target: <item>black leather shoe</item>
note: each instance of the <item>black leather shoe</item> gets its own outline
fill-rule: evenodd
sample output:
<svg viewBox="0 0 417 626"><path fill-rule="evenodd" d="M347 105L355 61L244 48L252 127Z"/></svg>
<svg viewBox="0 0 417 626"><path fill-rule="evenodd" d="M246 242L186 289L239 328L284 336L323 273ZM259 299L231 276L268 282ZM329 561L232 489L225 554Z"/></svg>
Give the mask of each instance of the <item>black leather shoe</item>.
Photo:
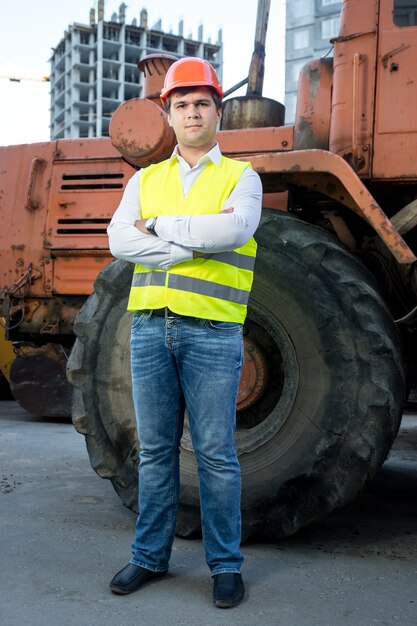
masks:
<svg viewBox="0 0 417 626"><path fill-rule="evenodd" d="M244 596L245 590L242 578L239 573L222 573L214 576L213 600L216 607L221 608L230 608L235 606L240 603Z"/></svg>
<svg viewBox="0 0 417 626"><path fill-rule="evenodd" d="M137 590L149 581L162 576L167 573L166 571L160 572L155 572L129 562L124 568L117 573L111 581L109 586L112 592L116 594L122 595L131 593Z"/></svg>

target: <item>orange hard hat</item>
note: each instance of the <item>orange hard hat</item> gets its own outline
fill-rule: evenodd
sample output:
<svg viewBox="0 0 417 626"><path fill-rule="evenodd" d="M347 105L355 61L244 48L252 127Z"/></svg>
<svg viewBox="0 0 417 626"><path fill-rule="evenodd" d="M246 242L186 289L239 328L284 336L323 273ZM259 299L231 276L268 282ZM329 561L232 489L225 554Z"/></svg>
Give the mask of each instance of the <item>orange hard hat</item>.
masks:
<svg viewBox="0 0 417 626"><path fill-rule="evenodd" d="M185 87L189 87L208 86L214 88L220 97L223 98L224 94L217 75L213 67L208 61L195 57L185 57L173 63L169 68L166 74L163 88L160 95L162 103L164 103L170 92L176 88Z"/></svg>

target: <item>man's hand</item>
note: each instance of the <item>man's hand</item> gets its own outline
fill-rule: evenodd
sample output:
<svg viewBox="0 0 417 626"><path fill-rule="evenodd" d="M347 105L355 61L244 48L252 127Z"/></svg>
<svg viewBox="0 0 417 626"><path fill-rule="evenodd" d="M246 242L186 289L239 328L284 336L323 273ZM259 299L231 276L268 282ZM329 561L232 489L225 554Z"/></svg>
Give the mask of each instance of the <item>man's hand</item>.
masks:
<svg viewBox="0 0 417 626"><path fill-rule="evenodd" d="M150 232L147 229L145 224L146 224L147 219L140 219L135 222L135 227L143 233L148 235L152 236Z"/></svg>

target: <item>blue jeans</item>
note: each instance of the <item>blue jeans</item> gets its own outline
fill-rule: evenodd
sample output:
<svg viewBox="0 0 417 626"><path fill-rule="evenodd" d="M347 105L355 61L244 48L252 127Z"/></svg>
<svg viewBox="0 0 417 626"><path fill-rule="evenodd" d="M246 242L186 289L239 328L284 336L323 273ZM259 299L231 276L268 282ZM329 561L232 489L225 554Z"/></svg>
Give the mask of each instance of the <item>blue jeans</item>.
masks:
<svg viewBox="0 0 417 626"><path fill-rule="evenodd" d="M139 514L132 549L133 556L130 562L153 571L167 571L174 537L179 499L179 448L183 430L184 410L187 409L192 442L197 461L203 538L207 563L213 575L228 572L239 572L243 561L240 549L241 525L240 502L240 469L234 442L237 395L243 355L242 326L236 323L214 322L191 318L165 318L139 312L135 314L132 323L131 350L132 388L140 443L139 484Z"/></svg>

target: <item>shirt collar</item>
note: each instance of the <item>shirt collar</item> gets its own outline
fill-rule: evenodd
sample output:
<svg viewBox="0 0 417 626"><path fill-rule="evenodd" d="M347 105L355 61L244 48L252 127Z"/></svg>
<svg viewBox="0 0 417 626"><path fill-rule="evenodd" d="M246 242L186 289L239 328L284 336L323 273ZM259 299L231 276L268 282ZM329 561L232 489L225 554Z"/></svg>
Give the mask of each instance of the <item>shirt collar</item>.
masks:
<svg viewBox="0 0 417 626"><path fill-rule="evenodd" d="M210 161L217 166L219 166L222 156L218 143L216 143L211 150L200 158L195 167L198 167L200 164L209 162ZM186 163L179 153L178 150L178 145L176 145L172 154L169 160L177 159L180 164L186 164Z"/></svg>

